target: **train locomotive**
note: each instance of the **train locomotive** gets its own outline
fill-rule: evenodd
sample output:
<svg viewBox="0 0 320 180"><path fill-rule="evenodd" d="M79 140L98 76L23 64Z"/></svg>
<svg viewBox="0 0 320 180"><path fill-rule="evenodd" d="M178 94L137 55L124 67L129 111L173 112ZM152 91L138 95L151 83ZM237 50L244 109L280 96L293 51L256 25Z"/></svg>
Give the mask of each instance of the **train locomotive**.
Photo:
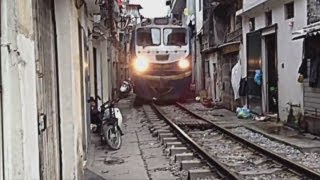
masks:
<svg viewBox="0 0 320 180"><path fill-rule="evenodd" d="M138 99L149 101L151 100L164 101L175 101L183 99L188 94L191 81L192 68L191 51L189 37L188 27L182 25L182 23L174 19L166 18L156 18L152 19L147 19L136 26L133 32L132 45L131 73L134 93L135 92Z"/></svg>

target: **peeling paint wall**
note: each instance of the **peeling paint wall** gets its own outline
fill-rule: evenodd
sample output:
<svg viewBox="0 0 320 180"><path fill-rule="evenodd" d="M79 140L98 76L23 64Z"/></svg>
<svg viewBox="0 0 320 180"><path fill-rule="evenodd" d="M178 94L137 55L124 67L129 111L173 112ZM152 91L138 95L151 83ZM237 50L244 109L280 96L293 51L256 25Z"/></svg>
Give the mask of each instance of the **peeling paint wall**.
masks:
<svg viewBox="0 0 320 180"><path fill-rule="evenodd" d="M1 74L3 89L3 124L4 128L2 145L4 146L4 175L6 179L28 179L33 180L40 179L39 149L38 120L38 112L37 105L40 101L37 96L37 85L38 71L36 63L39 55L37 43L37 28L46 28L42 26L37 27L36 18L36 12L33 8L36 4L34 0L2 0L1 6L1 28L2 32L1 45ZM94 44L89 38L89 33L92 29L92 25L86 12L86 5L77 10L74 0L54 0L56 27L58 72L59 80L60 125L61 137L62 179L83 179L83 169L86 159L86 154L88 150L89 138L89 124L88 120L89 116L89 110L86 100L91 93L92 85L89 70L93 57L92 49ZM104 97L107 101L111 94L111 85L112 79L110 62L107 61L108 57L116 59L116 56L110 57L107 50L109 45L107 39L97 46L97 65L102 65L100 73L101 83L97 83L100 92L104 91ZM55 53L54 49L49 50L49 52ZM115 50L110 48L109 52ZM81 27L79 32L79 23ZM45 41L43 37L41 41ZM102 55L98 55L99 51Z"/></svg>
<svg viewBox="0 0 320 180"><path fill-rule="evenodd" d="M83 168L84 154L82 137L84 137L83 123L86 119L82 112L83 108L82 106L83 102L83 94L81 94L81 89L83 89L81 82L82 69L80 69L79 35L78 32L79 14L73 1L60 0L56 0L55 5L57 25L57 38L58 56L59 78L60 103L61 131L61 138L62 162L63 166L62 173L62 179L81 179L83 176Z"/></svg>
<svg viewBox="0 0 320 180"><path fill-rule="evenodd" d="M19 1L3 0L1 10L1 26L2 34L1 45L1 61L3 85L3 122L4 130L3 135L4 140L3 144L4 148L4 173L6 179L39 179L38 123L37 122L36 91L35 55L34 47L35 47L33 35L32 0Z"/></svg>

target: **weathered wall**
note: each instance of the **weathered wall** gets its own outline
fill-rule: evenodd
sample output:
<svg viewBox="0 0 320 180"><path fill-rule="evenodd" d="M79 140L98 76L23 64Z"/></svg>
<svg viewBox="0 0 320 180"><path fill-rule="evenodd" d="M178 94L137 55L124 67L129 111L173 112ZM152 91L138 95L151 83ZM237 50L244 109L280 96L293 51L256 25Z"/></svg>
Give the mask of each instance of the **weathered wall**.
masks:
<svg viewBox="0 0 320 180"><path fill-rule="evenodd" d="M102 83L101 81L102 87L102 96L103 102L107 101L111 99L111 87L112 83L111 72L110 70L112 69L111 64L112 63L111 58L110 51L111 51L110 47L110 43L106 40L105 40L101 42L100 48L101 56L100 54L101 66L101 76Z"/></svg>
<svg viewBox="0 0 320 180"><path fill-rule="evenodd" d="M38 136L37 111L36 100L36 85L35 50L32 13L32 0L19 1L3 0L1 6L1 28L2 32L1 47L1 62L3 86L3 122L4 130L3 134L4 158L4 173L6 179L39 179L39 159Z"/></svg>
<svg viewBox="0 0 320 180"><path fill-rule="evenodd" d="M84 154L82 137L83 139L83 128L82 126L85 119L82 112L83 95L80 90L84 88L81 83L81 74L84 72L80 68L79 36L78 31L78 12L73 1L56 0L55 5L57 25L57 39L58 57L59 79L60 103L61 113L60 111L61 123L61 145L63 169L62 170L62 179L81 179L83 172L83 160Z"/></svg>
<svg viewBox="0 0 320 180"><path fill-rule="evenodd" d="M195 38L196 44L196 51L194 51L196 54L196 62L194 67L193 67L195 70L195 79L196 89L196 93L198 93L202 90L204 90L203 83L203 73L202 63L204 63L204 62L201 55L201 51L200 47L201 45L199 41L199 37Z"/></svg>
<svg viewBox="0 0 320 180"><path fill-rule="evenodd" d="M320 21L320 4L318 0L310 0L306 1L308 2L308 24L316 23L316 22Z"/></svg>
<svg viewBox="0 0 320 180"><path fill-rule="evenodd" d="M217 70L218 54L219 53L212 53L208 55L209 64L209 68L211 83L211 93L213 100L218 99L219 99L221 95L220 90L220 86L218 86Z"/></svg>
<svg viewBox="0 0 320 180"><path fill-rule="evenodd" d="M89 31L91 31L92 27L92 22L88 20L90 19L89 14L87 14L86 6L82 6L78 11L79 17L80 33L79 31L81 38L81 45L82 47L80 48L82 51L80 55L82 60L82 65L80 66L80 70L82 74L82 82L81 80L83 90L82 93L82 100L83 112L84 118L82 122L82 130L81 135L82 133L82 138L83 152L84 156L82 157L84 161L88 158L87 157L86 155L88 151L88 147L90 142L90 107L88 102L87 104L87 100L90 98L91 92L91 82L94 82L93 76L90 76L90 60L91 62L93 58L92 51L92 41L89 36Z"/></svg>
<svg viewBox="0 0 320 180"><path fill-rule="evenodd" d="M31 0L19 1L3 0L1 6L1 29L2 33L1 44L1 74L3 89L3 118L2 123L4 127L3 138L3 148L4 174L5 179L40 179L38 121L37 102L37 89L36 82L39 73L36 64L38 56L38 49L35 44L35 34L34 30L38 28L46 28L46 26L36 26L36 11L32 11L35 1ZM62 179L83 179L83 166L86 159L86 155L88 142L88 116L89 112L86 100L90 94L89 60L93 58L92 50L93 42L88 40L89 30L92 26L89 21L89 17L85 13L85 5L80 9L76 9L75 4L73 0L55 0L55 9L57 48L57 56L58 62L60 117L62 172ZM111 82L110 76L107 73L104 84L107 84ZM105 46L98 47L100 52L105 52L107 46L105 42ZM108 64L100 71L110 72ZM107 62L107 55L100 56L103 62ZM82 29L79 36L79 23ZM48 29L48 31L53 31L53 29ZM42 42L45 41L42 36ZM110 94L109 90L106 94ZM54 55L54 48L52 52Z"/></svg>
<svg viewBox="0 0 320 180"><path fill-rule="evenodd" d="M279 89L279 114L281 120L286 120L288 113L288 107L287 103L290 102L296 104L303 104L303 92L302 85L297 82L297 73L299 66L301 62L302 54L302 41L292 41L292 32L303 28L307 23L307 6L306 1L302 0L294 0L295 13L295 17L292 19L286 20L284 16L284 4L291 1L276 2L266 5L263 8L259 7L248 13L243 15L243 40L244 46L243 51L244 57L242 60L243 70L246 74L246 60L247 58L246 35L249 31L249 18L254 17L256 18L255 21L256 30L265 27L265 11L272 10L272 22L278 24L277 33L277 46L278 50L277 53L278 69L279 83L278 81ZM291 27L289 22L293 22L294 25Z"/></svg>
<svg viewBox="0 0 320 180"><path fill-rule="evenodd" d="M97 77L97 94L102 98L102 102L98 100L99 104L100 104L110 99L111 97L111 84L112 86L111 80L112 80L111 76L111 72L110 70L112 69L111 65L111 61L107 60L110 59L108 48L109 44L107 40L101 37L99 40L94 40L94 44L93 45L97 50Z"/></svg>
<svg viewBox="0 0 320 180"><path fill-rule="evenodd" d="M196 11L196 30L197 34L201 32L203 24L203 9L204 9L202 0L198 1L200 0L197 0L196 3L196 9L195 7Z"/></svg>

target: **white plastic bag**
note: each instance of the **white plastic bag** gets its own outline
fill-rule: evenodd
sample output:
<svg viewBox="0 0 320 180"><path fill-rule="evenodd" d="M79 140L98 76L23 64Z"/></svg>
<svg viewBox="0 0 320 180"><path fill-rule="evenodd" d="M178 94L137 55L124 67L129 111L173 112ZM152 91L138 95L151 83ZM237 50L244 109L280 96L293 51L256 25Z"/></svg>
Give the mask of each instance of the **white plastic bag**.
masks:
<svg viewBox="0 0 320 180"><path fill-rule="evenodd" d="M234 93L234 99L236 100L240 98L239 93L240 84L241 78L241 69L240 60L239 60L236 65L232 68L232 71L231 80Z"/></svg>

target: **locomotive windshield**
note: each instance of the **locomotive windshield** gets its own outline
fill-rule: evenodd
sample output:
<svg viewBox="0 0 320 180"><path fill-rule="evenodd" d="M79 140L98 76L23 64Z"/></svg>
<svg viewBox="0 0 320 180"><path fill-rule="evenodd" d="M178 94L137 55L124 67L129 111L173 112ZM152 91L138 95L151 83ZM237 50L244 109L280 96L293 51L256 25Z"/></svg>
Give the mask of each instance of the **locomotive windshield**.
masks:
<svg viewBox="0 0 320 180"><path fill-rule="evenodd" d="M137 45L140 46L151 46L160 45L161 41L161 33L159 28L141 28L137 30Z"/></svg>
<svg viewBox="0 0 320 180"><path fill-rule="evenodd" d="M165 28L164 31L164 44L170 46L182 46L187 44L186 33L186 29L182 28Z"/></svg>

